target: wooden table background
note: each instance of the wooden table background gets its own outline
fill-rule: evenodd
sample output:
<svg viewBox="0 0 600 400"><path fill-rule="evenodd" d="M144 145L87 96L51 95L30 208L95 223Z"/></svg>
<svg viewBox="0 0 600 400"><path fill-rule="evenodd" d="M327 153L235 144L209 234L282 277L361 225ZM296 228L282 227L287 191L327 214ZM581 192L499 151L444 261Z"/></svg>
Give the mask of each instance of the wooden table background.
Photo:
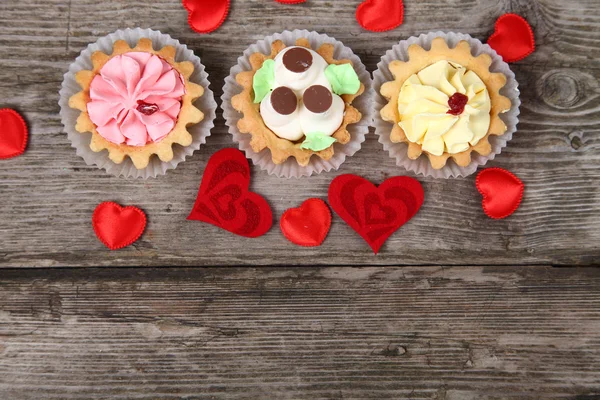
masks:
<svg viewBox="0 0 600 400"><path fill-rule="evenodd" d="M226 23L212 35L198 35L188 28L184 9L178 0L1 0L0 5L0 107L13 107L25 115L32 134L26 155L0 162L0 363L0 399L184 398L297 399L522 399L565 398L582 400L600 399L600 271L600 239L600 2L596 0L405 0L405 23L389 33L368 33L358 26L353 15L359 0L309 0L303 5L285 6L270 0L234 0ZM522 105L519 129L507 148L490 165L513 170L526 184L525 200L515 215L501 222L488 219L482 212L473 176L452 181L421 178L427 196L419 215L389 239L378 256L337 217L324 246L314 249L297 248L285 240L276 226L262 239L240 239L209 225L187 221L208 157L218 149L234 146L220 113L208 143L178 168L154 180L125 180L86 165L70 146L58 114L58 93L64 72L86 45L111 32L126 27L148 27L166 32L189 46L202 58L217 99L229 69L248 44L283 29L304 28L326 33L351 46L372 72L382 54L400 39L435 30L466 32L484 41L491 34L495 20L504 12L518 12L534 26L538 48L532 56L513 65L521 90ZM406 172L398 168L371 133L360 151L337 171L299 180L281 180L253 167L252 189L268 198L276 216L311 196L325 198L329 182L340 173L357 173L375 182ZM97 204L107 199L144 208L150 220L144 237L128 249L110 253L94 236L90 217ZM195 268L191 266L239 266L235 268ZM109 267L64 269L56 267Z"/></svg>

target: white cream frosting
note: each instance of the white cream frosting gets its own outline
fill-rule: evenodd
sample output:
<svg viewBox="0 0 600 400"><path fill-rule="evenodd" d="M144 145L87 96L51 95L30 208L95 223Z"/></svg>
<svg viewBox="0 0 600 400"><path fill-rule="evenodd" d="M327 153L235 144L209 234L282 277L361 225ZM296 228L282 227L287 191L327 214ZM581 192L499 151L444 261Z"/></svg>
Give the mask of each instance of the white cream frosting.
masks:
<svg viewBox="0 0 600 400"><path fill-rule="evenodd" d="M285 86L293 90L300 99L304 92L309 87L313 85L321 85L327 88L331 91L331 86L324 72L328 65L324 58L316 52L310 49L301 47L311 53L312 57L312 65L306 71L299 73L293 72L287 69L283 62L283 57L286 52L294 48L298 48L300 46L290 46L278 53L274 60L275 64L275 85L273 89L281 86Z"/></svg>
<svg viewBox="0 0 600 400"><path fill-rule="evenodd" d="M300 140L304 135L299 116L299 106L292 114L284 115L276 112L273 107L271 101L272 90L267 95L260 104L260 113L266 126L280 137L292 141Z"/></svg>
<svg viewBox="0 0 600 400"><path fill-rule="evenodd" d="M491 101L487 88L481 79L473 72L458 64L446 61L439 61L407 79L400 91L398 102L398 109L400 116L399 125L404 131L409 141L423 145L422 149L434 155L441 155L445 152L454 154L467 150L470 145L475 145L487 134L490 124ZM448 104L449 98L456 93L461 93L469 98L463 112L459 115L447 114L450 109Z"/></svg>
<svg viewBox="0 0 600 400"><path fill-rule="evenodd" d="M292 46L281 51L275 58L275 85L273 89L283 86L290 88L296 93L298 100L297 110L289 115L283 115L276 112L271 103L271 92L260 102L260 113L266 126L278 136L291 141L300 140L305 134L316 133L321 133L327 136L333 135L341 125L344 117L345 104L341 97L332 92L332 106L324 113L316 114L308 110L304 105L302 97L305 90L314 85L321 85L331 91L331 86L325 74L325 69L329 66L324 58L315 51L308 49L313 58L312 64L307 71L299 73L292 72L283 65L282 59L285 52L297 46Z"/></svg>
<svg viewBox="0 0 600 400"><path fill-rule="evenodd" d="M341 126L344 115L345 104L341 97L332 93L332 105L325 113L317 114L312 112L302 105L299 112L299 116L300 124L304 133L310 133L319 132L324 134L330 136Z"/></svg>

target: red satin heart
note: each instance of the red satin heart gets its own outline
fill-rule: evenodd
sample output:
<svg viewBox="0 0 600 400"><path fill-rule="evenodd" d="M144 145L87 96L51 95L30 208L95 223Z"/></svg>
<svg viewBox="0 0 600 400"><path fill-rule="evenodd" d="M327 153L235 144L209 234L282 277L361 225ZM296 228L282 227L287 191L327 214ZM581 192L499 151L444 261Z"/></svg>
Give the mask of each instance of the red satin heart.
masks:
<svg viewBox="0 0 600 400"><path fill-rule="evenodd" d="M250 170L248 162L243 153L236 149L228 148L217 152L210 158L205 170L196 201L192 210L187 219L202 221L219 227L238 235L248 237L257 237L266 233L272 225L272 211L265 199L259 195L248 190L250 182Z"/></svg>
<svg viewBox="0 0 600 400"><path fill-rule="evenodd" d="M495 25L495 31L490 37L487 42L506 62L517 62L529 56L535 49L535 40L533 31L527 21L522 17L516 14L503 14L497 21Z"/></svg>
<svg viewBox="0 0 600 400"><path fill-rule="evenodd" d="M147 222L145 213L138 208L133 206L123 207L113 202L104 202L96 207L92 217L92 224L95 232L100 241L106 245L109 249L114 250L126 247L134 243L143 234Z"/></svg>
<svg viewBox="0 0 600 400"><path fill-rule="evenodd" d="M380 32L391 30L401 25L403 21L404 11L403 0L366 0L357 7L356 14L356 19L361 26L369 31Z"/></svg>
<svg viewBox="0 0 600 400"><path fill-rule="evenodd" d="M0 112L0 159L7 159L21 155L25 150L28 138L28 130L25 122L19 113L11 109L2 109Z"/></svg>
<svg viewBox="0 0 600 400"><path fill-rule="evenodd" d="M476 180L476 186L479 192L483 195L482 206L485 212L490 218L497 219L502 219L508 217L516 211L520 204L523 196L524 188L522 181L509 171L499 168L488 168L479 173Z"/></svg>
<svg viewBox="0 0 600 400"><path fill-rule="evenodd" d="M331 224L331 214L327 205L323 200L315 198L311 198L302 203L300 207L286 210L282 216L280 222L280 228L285 237L293 243L301 246L310 247L320 246L328 234Z"/></svg>
<svg viewBox="0 0 600 400"><path fill-rule="evenodd" d="M400 176L387 179L378 187L360 176L346 174L335 178L330 185L328 197L330 204L334 211L368 243L376 255L386 239L414 216L420 208L424 200L424 192L420 183L413 178Z"/></svg>
<svg viewBox="0 0 600 400"><path fill-rule="evenodd" d="M182 0L184 8L188 11L188 22L191 28L195 31L202 34L210 33L220 27L225 20L228 14L230 6L230 0Z"/></svg>

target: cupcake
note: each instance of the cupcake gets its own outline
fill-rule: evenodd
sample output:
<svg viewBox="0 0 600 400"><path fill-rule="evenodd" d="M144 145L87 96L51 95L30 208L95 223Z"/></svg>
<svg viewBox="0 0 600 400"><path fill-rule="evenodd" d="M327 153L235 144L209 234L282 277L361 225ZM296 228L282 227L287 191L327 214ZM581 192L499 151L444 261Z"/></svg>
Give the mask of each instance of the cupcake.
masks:
<svg viewBox="0 0 600 400"><path fill-rule="evenodd" d="M111 160L119 165L128 156L138 170L146 168L152 155L156 154L163 161L167 162L173 159L172 145L177 144L188 147L193 139L187 130L188 125L199 123L204 117L203 113L191 104L205 92L201 86L188 81L194 69L192 62L175 62L175 47L167 46L158 51L153 50L151 39L141 39L133 49L123 40L116 41L111 55L98 51L92 55L93 69L77 72L76 79L83 90L70 98L68 106L81 111L75 129L81 133L92 132L91 149L96 152L107 149Z"/></svg>
<svg viewBox="0 0 600 400"><path fill-rule="evenodd" d="M102 39L84 51L65 76L61 93L61 113L66 129L70 134L73 126L76 133L90 139L72 138L74 145L89 164L94 163L119 175L142 177L155 176L175 166L202 144L210 133L216 104L208 87L207 76L197 58L185 47L167 36L155 31L137 29L117 32ZM193 104L197 101L204 106L202 111ZM73 111L76 112L76 121L72 123Z"/></svg>
<svg viewBox="0 0 600 400"><path fill-rule="evenodd" d="M319 163L336 162L325 169L337 168L343 159L333 160L338 146L346 145L352 141L351 126L361 121L363 114L354 104L356 100L367 89L355 70L361 71L351 58L336 58L336 52L341 53L342 44L323 42L321 36L312 32L313 44L308 35L301 37L297 30L294 38L284 37L269 41L268 52L255 51L248 54L247 59L249 68L239 71L232 69L232 74L242 91L230 96L230 103L237 116L232 119L226 108L225 116L229 123L235 125L236 131L249 138L249 148L242 149L257 154L268 150L269 157L260 156L260 162L277 166L288 163L288 173L277 173L283 176L295 176L310 175ZM226 84L224 99L226 105L231 88ZM357 138L361 143L368 128ZM345 56L354 55L345 51Z"/></svg>
<svg viewBox="0 0 600 400"><path fill-rule="evenodd" d="M381 83L381 71L376 72L376 79L382 84L378 88L383 100L380 110L380 118L388 125L378 124L378 134L392 144L406 144L402 150L395 148L395 153L404 151L409 160L426 160L433 171L444 169L452 161L453 171L446 171L446 176L466 175L475 171L477 165L473 165L474 156L480 162L494 153L492 142L496 144L495 138L514 132L516 121L510 120L510 131L501 116L519 104L501 93L509 79L506 72L509 68L497 68L500 63L504 64L491 48L489 53L481 50L481 43L477 46L478 54L474 52L473 45L476 39L458 40L454 35L450 46L447 37L439 36L429 40L425 39L405 47L406 57L395 59L385 65L393 78ZM397 156L399 163L416 172L428 171L409 161ZM515 90L510 93L514 100L518 94L514 75L510 73L511 85ZM435 173L425 175L440 176ZM396 48L397 53L403 52Z"/></svg>

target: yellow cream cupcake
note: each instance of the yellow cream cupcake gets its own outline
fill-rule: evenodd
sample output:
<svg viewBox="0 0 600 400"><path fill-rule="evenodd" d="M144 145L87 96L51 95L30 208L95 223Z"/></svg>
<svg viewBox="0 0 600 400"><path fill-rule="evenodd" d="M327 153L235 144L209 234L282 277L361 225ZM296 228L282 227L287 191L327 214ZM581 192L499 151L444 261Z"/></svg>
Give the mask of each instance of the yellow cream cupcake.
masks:
<svg viewBox="0 0 600 400"><path fill-rule="evenodd" d="M473 151L485 156L492 152L488 139L489 135L502 135L508 129L498 115L511 109L511 101L499 93L508 80L504 74L490 72L492 59L487 53L474 57L468 42L462 41L454 48L449 48L444 38L438 37L432 41L431 50L427 51L417 44L408 47L409 61L392 61L388 66L395 79L381 85L381 94L389 101L381 110L382 119L393 124L390 140L394 143L404 142L408 144L408 157L416 160L423 152L427 155L433 168L442 169L450 157L461 167L469 165Z"/></svg>

